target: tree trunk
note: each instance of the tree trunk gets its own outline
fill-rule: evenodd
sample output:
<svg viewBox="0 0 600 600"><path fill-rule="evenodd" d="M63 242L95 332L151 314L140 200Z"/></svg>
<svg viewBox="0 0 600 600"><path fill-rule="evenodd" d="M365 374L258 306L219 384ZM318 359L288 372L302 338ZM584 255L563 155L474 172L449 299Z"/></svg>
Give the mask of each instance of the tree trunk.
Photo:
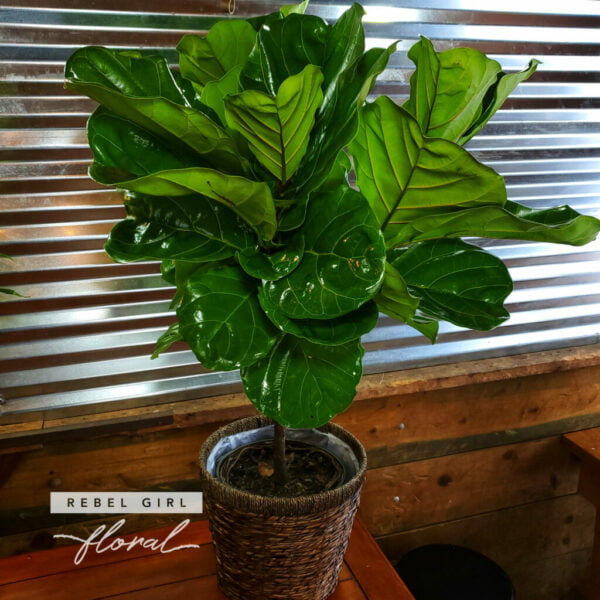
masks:
<svg viewBox="0 0 600 600"><path fill-rule="evenodd" d="M288 480L288 476L287 467L285 459L285 447L286 443L285 439L286 435L286 428L275 422L274 427L273 454L273 462L275 482L279 485L284 485Z"/></svg>

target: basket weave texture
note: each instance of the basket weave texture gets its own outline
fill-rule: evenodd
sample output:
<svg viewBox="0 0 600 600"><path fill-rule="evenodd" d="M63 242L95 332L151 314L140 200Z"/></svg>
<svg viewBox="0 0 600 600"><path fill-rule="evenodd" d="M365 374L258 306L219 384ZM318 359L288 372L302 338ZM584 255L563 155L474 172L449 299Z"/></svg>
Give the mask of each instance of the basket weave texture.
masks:
<svg viewBox="0 0 600 600"><path fill-rule="evenodd" d="M330 423L319 429L333 434L351 447L359 462L359 470L351 480L338 488L318 494L296 498L271 498L248 493L234 488L219 481L206 471L207 458L215 444L223 437L271 424L271 420L264 417L250 417L233 423L218 430L205 441L200 454L201 475L207 510L217 557L217 574L220 588L230 600L326 600L335 589L358 505L366 469L366 454L361 444L350 434L340 427Z"/></svg>

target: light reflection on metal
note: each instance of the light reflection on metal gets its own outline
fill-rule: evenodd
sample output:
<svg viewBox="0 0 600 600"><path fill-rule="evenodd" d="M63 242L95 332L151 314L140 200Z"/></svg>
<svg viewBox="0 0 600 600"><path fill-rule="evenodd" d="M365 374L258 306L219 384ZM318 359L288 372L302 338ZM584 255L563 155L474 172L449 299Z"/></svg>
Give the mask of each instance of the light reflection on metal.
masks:
<svg viewBox="0 0 600 600"><path fill-rule="evenodd" d="M119 194L92 184L85 174L91 159L84 124L96 103L63 90L63 60L79 45L102 44L117 48L139 47L146 52L162 52L173 65L178 59L173 45L184 32L204 30L223 16L207 3L197 3L198 14L191 14L187 0L133 2L125 11L108 10L109 0L81 0L77 10L13 7L0 9L0 251L17 257L0 277L0 282L31 296L23 300L0 302L0 327L7 342L0 351L0 389L6 398L0 422L18 421L34 411L50 410L57 416L207 397L241 390L238 373L209 373L182 344L152 362L149 357L156 338L174 318L168 310L171 291L152 264L115 265L105 258L101 247L112 224L121 218ZM567 203L587 214L600 215L600 60L600 3L590 0L573 0L564 3L521 0L486 2L479 0L378 0L366 3L367 47L386 46L401 37L401 41L376 90L402 102L407 96L412 64L405 54L420 34L430 36L439 50L469 44L489 54L510 71L521 70L532 56L544 61L533 80L523 85L469 147L476 157L505 175L509 197L536 208ZM481 334L442 324L439 344L432 346L413 330L386 317L365 337L367 373L598 342L600 325L600 243L578 248L546 244L477 240L479 244L507 261L516 283L508 304L513 318L497 330ZM350 4L312 3L309 11L332 21ZM238 3L237 17L276 9L280 4L258 0L251 4Z"/></svg>

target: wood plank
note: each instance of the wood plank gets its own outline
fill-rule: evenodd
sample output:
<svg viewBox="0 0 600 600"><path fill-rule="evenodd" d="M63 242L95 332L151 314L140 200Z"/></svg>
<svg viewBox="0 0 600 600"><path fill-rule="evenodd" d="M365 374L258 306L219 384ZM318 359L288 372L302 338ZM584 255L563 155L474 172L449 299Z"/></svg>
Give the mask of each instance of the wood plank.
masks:
<svg viewBox="0 0 600 600"><path fill-rule="evenodd" d="M582 581L589 564L590 554L590 548L537 561L532 555L532 560L524 563L511 574L514 586L521 591L517 597L526 600L561 600L572 591L573 581Z"/></svg>
<svg viewBox="0 0 600 600"><path fill-rule="evenodd" d="M521 576L523 565L536 561L541 562L565 555L565 562L571 561L571 553L582 551L589 552L592 545L595 514L594 508L578 494L566 496L506 509L377 538L378 542L387 556L394 563L412 549L433 543L452 544L467 547L482 553L492 559L506 571L517 587L517 597L529 599L527 591L538 585L543 589L547 575L544 569L529 569L527 587L522 589ZM582 584L581 573L576 571L565 571L562 585L566 588Z"/></svg>
<svg viewBox="0 0 600 600"><path fill-rule="evenodd" d="M81 564L74 564L73 560L79 547L78 543L74 545L65 546L44 552L30 553L8 558L2 560L2 569L0 573L0 585L16 582L21 582L29 579L93 567L155 554L155 550L136 546L130 550L125 548L100 554L89 550ZM207 521L192 522L175 536L170 547L187 544L210 545L212 540ZM116 534L128 543L141 536L147 540L152 539L164 540L173 530L172 526L125 535ZM106 546L118 536L113 536L107 539ZM179 523L183 520L180 515Z"/></svg>
<svg viewBox="0 0 600 600"><path fill-rule="evenodd" d="M600 427L598 428L593 428L575 432L564 436L564 441L569 449L581 460L586 464L597 470L600 475Z"/></svg>
<svg viewBox="0 0 600 600"><path fill-rule="evenodd" d="M600 424L600 366L586 369L516 378L448 389L443 391L437 390L376 399L365 402L354 403L349 410L334 420L348 429L360 439L369 451L369 465L373 467L416 460L560 434Z"/></svg>
<svg viewBox="0 0 600 600"><path fill-rule="evenodd" d="M586 591L586 600L600 600L600 477L598 466L588 461L582 464L579 483L579 491L581 495L594 505L596 509L596 514L595 533L591 563L584 587Z"/></svg>
<svg viewBox="0 0 600 600"><path fill-rule="evenodd" d="M549 439L512 445L370 470L363 492L359 512L368 528L376 536L384 535L527 503L575 493L577 489L578 467L575 460L560 442L560 438Z"/></svg>
<svg viewBox="0 0 600 600"><path fill-rule="evenodd" d="M339 583L334 593L330 596L328 600L379 600L377 596L372 596L371 599L365 595L359 584L354 580L347 580ZM380 600L383 600L390 597L382 596Z"/></svg>
<svg viewBox="0 0 600 600"><path fill-rule="evenodd" d="M595 541L590 562L590 566L586 574L586 579L584 587L586 591L586 600L600 600L600 511L597 512L595 527Z"/></svg>
<svg viewBox="0 0 600 600"><path fill-rule="evenodd" d="M143 436L118 436L81 443L60 444L23 455L19 466L5 484L0 495L0 511L18 508L49 505L49 491L124 491L147 490L170 481L197 479L198 475L197 457L201 444L214 429L214 425ZM61 483L50 487L51 479Z"/></svg>
<svg viewBox="0 0 600 600"><path fill-rule="evenodd" d="M398 560L405 554L417 547L435 543L452 544L469 547L491 558L508 571L514 567L529 561L533 555L539 560L575 551L588 549L592 546L595 517L595 509L577 494L531 503L401 532L375 539L392 563Z"/></svg>
<svg viewBox="0 0 600 600"><path fill-rule="evenodd" d="M351 571L358 581L367 598L394 598L394 600L414 600L413 596L391 565L362 522L357 519L355 523L346 556L346 561Z"/></svg>
<svg viewBox="0 0 600 600"><path fill-rule="evenodd" d="M81 568L20 582L0 586L0 595L3 600L30 600L34 598L52 598L52 600L72 600L76 598L94 598L120 594L148 587L154 587L180 580L191 579L212 574L216 571L214 552L211 545L204 545L197 549L188 549L166 554L155 554L107 564Z"/></svg>
<svg viewBox="0 0 600 600"><path fill-rule="evenodd" d="M219 590L215 576L208 576L164 585L152 588L147 588L132 592L109 597L118 600L180 600L187 597L205 600L227 600L224 594ZM334 593L330 596L329 600L368 600L355 580L348 580L339 583ZM109 598L105 596L102 600Z"/></svg>
<svg viewBox="0 0 600 600"><path fill-rule="evenodd" d="M131 592L108 596L97 597L97 600L102 600L110 598L116 600L180 600L183 598L196 598L199 600L227 600L226 596L219 590L216 576L210 576L169 583L151 588L145 588Z"/></svg>

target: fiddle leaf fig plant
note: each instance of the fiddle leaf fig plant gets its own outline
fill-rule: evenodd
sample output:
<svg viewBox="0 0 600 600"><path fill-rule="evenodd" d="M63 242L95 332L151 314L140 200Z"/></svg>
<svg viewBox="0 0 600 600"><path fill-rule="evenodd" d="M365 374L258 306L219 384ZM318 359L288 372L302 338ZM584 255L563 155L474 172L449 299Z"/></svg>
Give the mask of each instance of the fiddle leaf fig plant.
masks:
<svg viewBox="0 0 600 600"><path fill-rule="evenodd" d="M423 37L408 52L415 65L409 100L399 105L386 96L368 97L396 47L365 49L362 6L354 3L333 25L305 12L307 2L259 18L220 20L205 36L185 35L177 47L180 66L173 67L160 55L95 47L77 49L66 65L66 87L100 104L88 122L89 142L95 158L89 174L97 182L122 189L128 217L113 228L105 249L118 262L161 260L163 277L176 288L172 305L177 318L158 341L154 357L183 339L206 368L239 370L248 397L257 409L284 427L317 427L347 408L356 394L364 351L359 338L375 326L380 312L403 321L435 342L439 321L486 331L509 318L503 304L513 285L502 260L461 238L507 238L582 245L596 237L600 222L566 207L533 210L508 200L503 178L469 154L462 146L483 128L513 89L537 70L535 59L522 72L505 74L498 63L470 47L439 52Z"/></svg>

